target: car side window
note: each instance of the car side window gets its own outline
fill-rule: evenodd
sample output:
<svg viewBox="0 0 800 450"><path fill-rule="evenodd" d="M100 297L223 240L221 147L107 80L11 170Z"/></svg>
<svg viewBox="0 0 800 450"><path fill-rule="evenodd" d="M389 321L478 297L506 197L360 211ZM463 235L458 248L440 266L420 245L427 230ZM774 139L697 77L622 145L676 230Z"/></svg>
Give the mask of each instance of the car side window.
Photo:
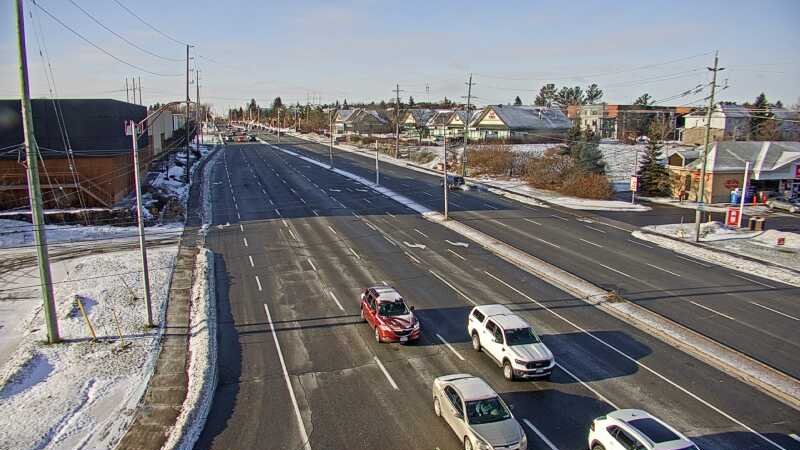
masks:
<svg viewBox="0 0 800 450"><path fill-rule="evenodd" d="M445 393L454 409L460 413L462 412L461 400L459 395L452 387L448 386L445 389Z"/></svg>
<svg viewBox="0 0 800 450"><path fill-rule="evenodd" d="M494 333L497 327L491 320L486 322L486 328L490 333L494 334Z"/></svg>
<svg viewBox="0 0 800 450"><path fill-rule="evenodd" d="M618 428L615 434L615 438L622 446L624 448L628 450L638 450L644 447L635 439L635 438L622 429Z"/></svg>
<svg viewBox="0 0 800 450"><path fill-rule="evenodd" d="M369 292L368 295L368 301L367 301L369 308L373 311L375 311L376 306L374 294L373 296L372 292Z"/></svg>
<svg viewBox="0 0 800 450"><path fill-rule="evenodd" d="M502 330L498 327L496 327L493 333L495 341L499 343L504 343L504 334Z"/></svg>
<svg viewBox="0 0 800 450"><path fill-rule="evenodd" d="M484 314L483 314L478 310L477 309L473 311L473 317L480 323L482 323L485 318Z"/></svg>

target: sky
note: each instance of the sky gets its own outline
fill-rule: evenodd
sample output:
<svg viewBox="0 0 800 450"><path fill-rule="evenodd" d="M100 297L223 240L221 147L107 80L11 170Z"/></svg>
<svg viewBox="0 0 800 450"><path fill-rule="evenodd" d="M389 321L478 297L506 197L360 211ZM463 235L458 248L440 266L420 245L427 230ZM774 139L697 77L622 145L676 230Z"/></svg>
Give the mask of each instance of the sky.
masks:
<svg viewBox="0 0 800 450"><path fill-rule="evenodd" d="M267 107L277 95L286 103L391 100L398 84L404 101L411 95L416 101L450 99L462 102L467 93L466 81L472 73L474 102L481 105L513 102L517 95L528 105L544 83L584 87L597 82L607 103L630 103L645 92L663 105L701 105L709 90L683 96L679 95L709 81L714 52L719 50L721 90L717 98L727 101L751 101L762 91L771 102L779 100L788 106L800 103L800 0L654 2L635 0L599 1L532 1L481 2L440 0L391 2L372 0L334 1L144 0L120 2L154 28L140 21L113 0L36 0L38 5L114 57L83 41L28 0L24 1L32 96L65 98L111 98L126 100L125 77L141 77L143 104L185 99L185 43L193 44L191 66L200 70L201 101L212 103L218 114L253 99ZM19 98L16 19L12 0L0 3L0 98ZM136 46L132 46L94 22L80 8Z"/></svg>

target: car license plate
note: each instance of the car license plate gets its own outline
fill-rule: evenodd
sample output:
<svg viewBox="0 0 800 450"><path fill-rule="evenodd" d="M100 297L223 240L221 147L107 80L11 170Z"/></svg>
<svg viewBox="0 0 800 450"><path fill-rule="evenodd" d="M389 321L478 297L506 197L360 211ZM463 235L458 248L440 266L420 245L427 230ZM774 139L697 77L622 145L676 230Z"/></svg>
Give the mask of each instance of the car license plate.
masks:
<svg viewBox="0 0 800 450"><path fill-rule="evenodd" d="M403 336L399 338L399 341L401 342L405 342L409 339L408 338L407 336Z"/></svg>
<svg viewBox="0 0 800 450"><path fill-rule="evenodd" d="M542 369L535 369L535 373L541 373L542 371Z"/></svg>

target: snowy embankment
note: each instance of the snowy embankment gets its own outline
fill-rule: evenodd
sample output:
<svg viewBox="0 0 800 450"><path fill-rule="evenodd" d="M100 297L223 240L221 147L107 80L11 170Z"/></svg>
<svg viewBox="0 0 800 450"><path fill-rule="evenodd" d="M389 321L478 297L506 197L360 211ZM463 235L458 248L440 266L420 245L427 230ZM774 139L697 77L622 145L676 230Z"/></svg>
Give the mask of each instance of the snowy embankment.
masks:
<svg viewBox="0 0 800 450"><path fill-rule="evenodd" d="M182 409L162 450L191 450L199 437L210 409L217 383L217 338L216 295L214 279L214 255L209 249L202 249L197 256L194 276L195 282L192 288L192 298L190 314L189 367L189 378L186 397Z"/></svg>
<svg viewBox="0 0 800 450"><path fill-rule="evenodd" d="M642 227L642 231L634 231L633 236L697 259L724 266L731 269L796 286L800 286L800 243L800 234L770 230L762 232L737 231L725 228L718 222L701 224L701 247L694 244L694 224L680 224L658 225ZM778 238L784 238L784 245L777 246ZM759 263L753 259L765 261ZM748 258L738 257L737 254Z"/></svg>
<svg viewBox="0 0 800 450"><path fill-rule="evenodd" d="M422 215L425 219L443 226L471 240L501 258L561 289L646 332L677 348L687 352L744 381L760 387L788 404L800 407L800 381L786 375L664 317L623 299L617 299L609 292L591 283L456 220L444 220L442 214L417 203L410 199L354 174L335 168L336 173L351 179L387 196ZM323 168L330 168L327 164L282 148L269 144L273 148Z"/></svg>
<svg viewBox="0 0 800 450"><path fill-rule="evenodd" d="M104 225L96 226L72 225L46 225L45 230L48 244L90 243L96 241L107 245L112 240L137 240L139 235L137 226L120 227ZM0 219L0 249L14 249L23 250L27 248L33 248L34 243L33 226L30 222ZM147 227L146 232L147 239L158 239L168 237L179 237L183 229L183 224L170 224L163 226Z"/></svg>
<svg viewBox="0 0 800 450"><path fill-rule="evenodd" d="M142 275L138 272L139 254L136 250L85 257L58 263L54 271L55 308L63 343L46 345L43 312L40 306L16 319L25 324L17 330L19 345L0 371L0 441L6 448L31 449L112 448L127 428L148 381L156 358L162 328L147 329L145 306L141 296ZM177 249L173 246L152 249L149 254L151 273L150 277L154 320L162 323L170 279ZM98 339L93 342L87 322L75 299L79 300ZM0 335L4 339L13 337Z"/></svg>

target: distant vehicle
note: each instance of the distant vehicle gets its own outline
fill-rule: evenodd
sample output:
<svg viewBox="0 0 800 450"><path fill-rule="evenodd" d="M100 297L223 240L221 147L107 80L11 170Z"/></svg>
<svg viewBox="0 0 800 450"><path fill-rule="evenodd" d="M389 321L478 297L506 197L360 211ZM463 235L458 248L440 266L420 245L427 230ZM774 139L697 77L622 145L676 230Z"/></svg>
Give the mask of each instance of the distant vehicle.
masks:
<svg viewBox="0 0 800 450"><path fill-rule="evenodd" d="M447 186L449 190L462 189L466 187L465 181L462 176L452 175L447 175L447 180L448 186ZM443 186L444 182L440 180L440 186Z"/></svg>
<svg viewBox="0 0 800 450"><path fill-rule="evenodd" d="M468 317L467 330L472 342L473 349L477 351L483 350L489 356L502 368L505 379L510 380L517 378L531 378L536 377L549 378L555 365L554 355L541 340L535 331L524 319L513 313L504 305L495 304L478 306L472 309Z"/></svg>
<svg viewBox="0 0 800 450"><path fill-rule="evenodd" d="M373 328L376 342L396 342L405 343L419 339L421 332L420 324L413 312L414 306L408 307L402 297L394 288L386 286L375 286L364 289L361 295L361 318Z"/></svg>
<svg viewBox="0 0 800 450"><path fill-rule="evenodd" d="M249 137L249 141L252 142L256 142L257 140L257 138L255 134L250 134Z"/></svg>
<svg viewBox="0 0 800 450"><path fill-rule="evenodd" d="M437 416L442 417L461 441L465 450L490 450L494 449L527 450L527 435L498 394L483 379L467 374L455 374L435 378L432 390L434 411Z"/></svg>
<svg viewBox="0 0 800 450"><path fill-rule="evenodd" d="M597 418L591 423L588 437L589 449L594 450L700 450L693 442L674 429L645 411L633 409L621 409Z"/></svg>
<svg viewBox="0 0 800 450"><path fill-rule="evenodd" d="M783 210L787 211L791 213L796 213L800 211L800 199L796 198L782 197L777 197L767 201L767 206L771 209L776 209Z"/></svg>

